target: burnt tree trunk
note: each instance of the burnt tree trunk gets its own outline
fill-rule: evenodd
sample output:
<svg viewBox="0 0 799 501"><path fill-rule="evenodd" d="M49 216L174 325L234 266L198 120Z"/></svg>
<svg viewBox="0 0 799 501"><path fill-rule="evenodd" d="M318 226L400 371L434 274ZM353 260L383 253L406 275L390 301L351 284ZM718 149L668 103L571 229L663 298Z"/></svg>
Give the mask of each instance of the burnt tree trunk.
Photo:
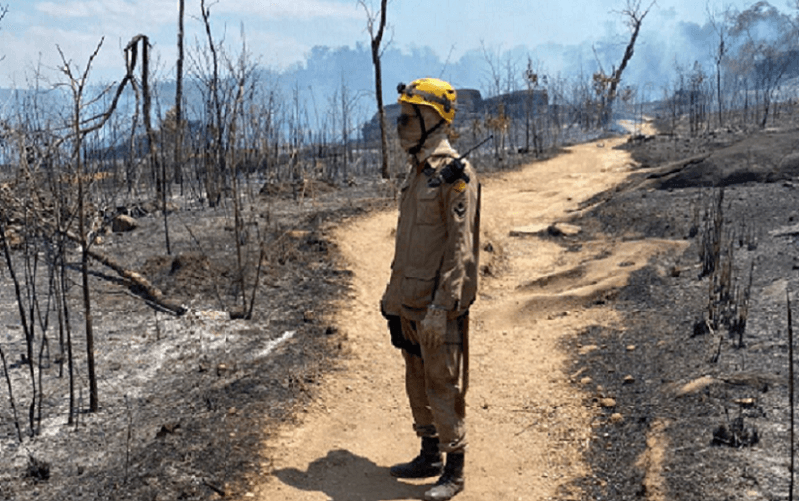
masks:
<svg viewBox="0 0 799 501"><path fill-rule="evenodd" d="M175 123L176 133L174 148L174 178L175 182L180 184L181 188L181 195L183 190L182 173L182 146L183 138L182 115L182 88L183 82L184 42L184 22L185 0L179 0L179 10L178 37L177 41L178 55L176 71Z"/></svg>
<svg viewBox="0 0 799 501"><path fill-rule="evenodd" d="M374 18L363 3L362 4L366 10L369 18L368 23L368 27L371 39L371 51L372 59L375 71L375 89L381 135L381 177L387 180L390 176L388 158L388 147L385 111L383 103L382 88L381 53L381 45L386 23L387 0L381 0L380 14L380 18L376 35L374 32Z"/></svg>
<svg viewBox="0 0 799 501"><path fill-rule="evenodd" d="M613 72L607 96L607 101L605 109L605 123L609 122L612 116L612 111L617 92L617 88L623 73L634 54L634 47L640 32L641 24L654 3L641 12L640 0L627 0L627 6L623 12L628 19L627 21L631 31L631 35L620 64L617 69Z"/></svg>

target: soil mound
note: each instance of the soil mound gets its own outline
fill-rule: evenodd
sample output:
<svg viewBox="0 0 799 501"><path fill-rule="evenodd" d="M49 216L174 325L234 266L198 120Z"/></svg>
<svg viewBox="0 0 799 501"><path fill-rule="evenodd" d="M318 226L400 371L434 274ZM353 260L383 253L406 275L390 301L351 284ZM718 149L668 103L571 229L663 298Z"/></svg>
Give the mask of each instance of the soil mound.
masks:
<svg viewBox="0 0 799 501"><path fill-rule="evenodd" d="M747 183L769 183L789 180L799 176L799 141L796 128L759 131L750 135L721 132L714 132L699 138L659 135L652 139L643 147L631 144L627 146L635 158L647 172L647 177L655 180L654 187L661 189L675 189L695 187L722 187ZM666 162L651 170L647 167L661 161Z"/></svg>
<svg viewBox="0 0 799 501"><path fill-rule="evenodd" d="M198 252L187 252L172 256L154 256L147 259L142 267L142 273L146 275L150 281L170 297L178 297L184 299L189 299L198 295L216 294L217 288L221 277L227 277L231 271L226 267L214 262L206 256Z"/></svg>

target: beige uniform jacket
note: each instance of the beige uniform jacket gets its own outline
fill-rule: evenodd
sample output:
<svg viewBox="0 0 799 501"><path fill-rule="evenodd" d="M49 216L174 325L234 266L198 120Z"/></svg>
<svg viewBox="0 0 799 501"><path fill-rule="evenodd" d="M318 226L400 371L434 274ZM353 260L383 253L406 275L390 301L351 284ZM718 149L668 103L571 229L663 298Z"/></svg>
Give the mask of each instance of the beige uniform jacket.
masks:
<svg viewBox="0 0 799 501"><path fill-rule="evenodd" d="M453 317L465 313L475 299L477 284L478 251L475 247L476 217L478 202L478 179L470 164L464 160L467 181L463 178L447 184L439 174L458 155L446 141L442 141L420 165L410 165L410 172L401 189L399 218L397 229L395 251L390 280L382 300L383 311L389 315L400 315L419 322L424 316L428 306L432 304L445 308Z"/></svg>

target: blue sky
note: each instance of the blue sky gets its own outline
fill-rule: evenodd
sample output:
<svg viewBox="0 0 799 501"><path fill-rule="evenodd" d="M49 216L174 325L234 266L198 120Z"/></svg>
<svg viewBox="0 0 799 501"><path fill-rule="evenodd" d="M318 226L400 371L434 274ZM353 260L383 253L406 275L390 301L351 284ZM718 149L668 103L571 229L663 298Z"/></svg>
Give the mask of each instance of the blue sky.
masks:
<svg viewBox="0 0 799 501"><path fill-rule="evenodd" d="M47 79L54 83L60 80L58 45L68 59L82 67L101 39L106 38L95 64L94 78L108 81L121 79L124 69L122 49L135 34L147 34L154 45L160 72L173 75L176 55L177 0L0 0L9 10L0 27L0 87L25 87L38 66ZM388 7L389 31L386 36L394 47L406 51L414 47L431 47L443 61L456 60L466 53L485 46L493 51L505 51L522 46L529 48L550 45L568 46L616 39L621 47L628 35L619 12L625 0L598 0L563 2L519 0L391 0ZM279 70L302 62L313 46L351 46L368 42L365 11L356 0L207 0L216 37L224 36L227 44L234 52L240 50L242 26L251 53L263 66ZM679 22L704 24L707 19L707 4L700 0L658 0L644 24L644 30L659 34L660 43L668 43L670 30ZM186 0L186 47L191 50L204 35L201 29L199 0ZM754 1L729 0L723 3L741 10ZM787 0L776 0L774 5L787 11ZM379 0L364 0L375 10ZM544 65L558 65L545 61L546 55L540 56Z"/></svg>

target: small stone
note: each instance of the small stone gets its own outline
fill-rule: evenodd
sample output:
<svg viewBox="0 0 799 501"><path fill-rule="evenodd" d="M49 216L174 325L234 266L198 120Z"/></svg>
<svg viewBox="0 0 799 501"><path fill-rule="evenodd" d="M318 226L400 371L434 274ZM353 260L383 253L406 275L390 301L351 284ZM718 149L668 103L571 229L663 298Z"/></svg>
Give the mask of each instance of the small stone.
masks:
<svg viewBox="0 0 799 501"><path fill-rule="evenodd" d="M599 349L600 348L596 345L590 344L592 345L587 345L579 347L578 353L581 355L585 355Z"/></svg>
<svg viewBox="0 0 799 501"><path fill-rule="evenodd" d="M634 345L628 345L626 348L627 351L634 351L636 348L636 346Z"/></svg>
<svg viewBox="0 0 799 501"><path fill-rule="evenodd" d="M178 432L180 427L180 422L172 422L174 423L169 423L162 425L161 429L156 433L156 438L162 438L170 434L174 434Z"/></svg>
<svg viewBox="0 0 799 501"><path fill-rule="evenodd" d="M635 382L635 378L633 376L629 375L628 375L624 377L623 384L632 384Z"/></svg>
<svg viewBox="0 0 799 501"><path fill-rule="evenodd" d="M135 229L139 226L137 221L133 218L129 216L125 215L118 215L113 219L112 223L111 228L113 232L127 232L131 231Z"/></svg>
<svg viewBox="0 0 799 501"><path fill-rule="evenodd" d="M611 398L603 398L599 400L599 402L600 406L604 408L612 408L616 406L616 402L615 399Z"/></svg>
<svg viewBox="0 0 799 501"><path fill-rule="evenodd" d="M572 225L565 223L560 222L549 226L547 229L548 233L552 236L575 236L581 232L581 228L578 226Z"/></svg>
<svg viewBox="0 0 799 501"><path fill-rule="evenodd" d="M5 238L11 248L14 249L21 247L24 241L22 237L18 234L16 230L12 229L6 230Z"/></svg>
<svg viewBox="0 0 799 501"><path fill-rule="evenodd" d="M290 230L286 233L289 238L298 240L302 240L310 236L311 232L307 230Z"/></svg>
<svg viewBox="0 0 799 501"><path fill-rule="evenodd" d="M735 399L734 402L739 405L745 408L750 408L754 406L755 404L755 399L753 398L742 398L738 399Z"/></svg>
<svg viewBox="0 0 799 501"><path fill-rule="evenodd" d="M547 225L539 223L520 227L516 227L510 230L510 236L518 237L531 236L536 235L543 232L547 230Z"/></svg>
<svg viewBox="0 0 799 501"><path fill-rule="evenodd" d="M592 379L589 377L583 377L580 381L581 384L584 385L588 385L592 383Z"/></svg>
<svg viewBox="0 0 799 501"><path fill-rule="evenodd" d="M624 417L619 413L614 413L610 416L609 420L611 424L620 424L624 422Z"/></svg>

